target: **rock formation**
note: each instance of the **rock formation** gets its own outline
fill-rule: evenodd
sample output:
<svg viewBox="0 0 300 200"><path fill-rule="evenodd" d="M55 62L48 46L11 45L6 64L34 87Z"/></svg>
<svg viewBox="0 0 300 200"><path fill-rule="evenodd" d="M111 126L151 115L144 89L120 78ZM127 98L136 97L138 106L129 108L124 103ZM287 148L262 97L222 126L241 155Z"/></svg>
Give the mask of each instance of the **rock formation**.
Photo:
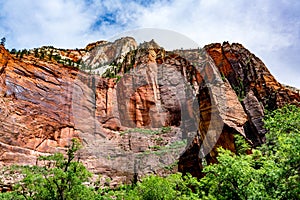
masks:
<svg viewBox="0 0 300 200"><path fill-rule="evenodd" d="M79 156L89 169L96 173L112 178L112 185L122 182L129 182L135 174L142 176L148 173L166 173L166 166L174 166L178 160L178 170L191 173L195 176L201 177L202 162L205 158L208 163L216 161L216 148L220 145L235 152L234 135L241 134L253 147L264 143L266 131L263 127L264 109L274 109L288 103L300 103L300 97L298 93L283 86L275 80L261 60L251 53L241 45L227 43L206 45L204 49L167 51L160 47L153 41L138 46L133 38L122 38L112 43L103 41L89 45L83 50L56 51L59 55L78 63L74 66L87 66L106 77L93 75L63 63L56 62L48 55L47 59L34 56L34 51L21 58L11 55L2 45L0 48L0 165L21 164L36 164L38 155L45 155L57 152L64 152L73 137L79 138L84 146Z"/></svg>

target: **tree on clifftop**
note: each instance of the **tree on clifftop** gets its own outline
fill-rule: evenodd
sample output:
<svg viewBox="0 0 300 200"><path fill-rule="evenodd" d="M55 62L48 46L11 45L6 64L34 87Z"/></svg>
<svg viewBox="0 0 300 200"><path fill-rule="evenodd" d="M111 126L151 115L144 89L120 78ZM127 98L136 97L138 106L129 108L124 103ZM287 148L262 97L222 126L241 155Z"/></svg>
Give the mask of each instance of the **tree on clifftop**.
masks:
<svg viewBox="0 0 300 200"><path fill-rule="evenodd" d="M4 37L1 39L1 43L0 44L3 46L5 46L6 38Z"/></svg>

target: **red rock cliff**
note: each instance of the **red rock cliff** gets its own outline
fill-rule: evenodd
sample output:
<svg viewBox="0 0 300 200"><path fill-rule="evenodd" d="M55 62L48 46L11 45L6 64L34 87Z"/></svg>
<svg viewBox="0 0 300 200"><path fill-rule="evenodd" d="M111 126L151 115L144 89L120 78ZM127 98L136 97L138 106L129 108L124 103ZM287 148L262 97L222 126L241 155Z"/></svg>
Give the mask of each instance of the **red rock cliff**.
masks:
<svg viewBox="0 0 300 200"><path fill-rule="evenodd" d="M239 44L210 44L202 50L187 50L167 52L152 41L136 48L135 41L128 39L120 42L121 48L114 48L112 55L106 55L103 49L111 52L106 43L96 44L85 55L95 55L86 59L94 65L100 60L113 60L124 51L128 52L121 61L120 65L112 67L110 72L120 77L109 79L87 74L75 68L36 59L15 59L0 45L0 164L35 164L37 156L65 150L72 137L80 138L85 147L80 153L82 161L94 172L107 175L119 182L129 180L135 172L141 175L148 173L162 173L162 168L179 159L179 170L201 177L202 159L215 163L216 147L220 146L235 151L234 134L242 134L254 147L264 142L265 132L262 120L265 108L273 109L286 103L300 102L299 93L288 89L277 82L260 60ZM168 126L171 130L165 131Z"/></svg>

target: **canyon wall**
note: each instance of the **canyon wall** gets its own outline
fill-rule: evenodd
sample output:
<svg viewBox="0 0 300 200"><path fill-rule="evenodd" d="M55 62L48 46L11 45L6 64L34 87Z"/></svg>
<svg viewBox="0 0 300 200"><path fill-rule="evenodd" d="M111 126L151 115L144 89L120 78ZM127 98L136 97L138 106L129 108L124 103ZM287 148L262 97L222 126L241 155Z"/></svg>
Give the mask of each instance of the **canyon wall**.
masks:
<svg viewBox="0 0 300 200"><path fill-rule="evenodd" d="M290 89L277 82L260 59L239 44L219 43L207 45L202 49L166 51L153 41L138 46L132 38L123 38L113 43L101 42L89 45L83 54L77 54L76 60L82 60L94 70L110 76L102 77L82 71L77 68L33 57L29 54L21 59L11 55L4 47L0 46L0 165L23 164L37 164L37 156L48 155L57 152L65 152L73 137L79 138L84 147L79 153L78 157L94 174L102 174L112 179L111 184L131 181L134 175L142 176L149 173L164 174L171 169L176 170L177 164L179 171L192 173L194 176L201 177L202 162L205 160L210 163L216 161L216 148L220 146L235 151L234 136L239 133L254 147L264 143L266 131L263 126L264 109L272 110L287 103L300 103L299 92Z"/></svg>

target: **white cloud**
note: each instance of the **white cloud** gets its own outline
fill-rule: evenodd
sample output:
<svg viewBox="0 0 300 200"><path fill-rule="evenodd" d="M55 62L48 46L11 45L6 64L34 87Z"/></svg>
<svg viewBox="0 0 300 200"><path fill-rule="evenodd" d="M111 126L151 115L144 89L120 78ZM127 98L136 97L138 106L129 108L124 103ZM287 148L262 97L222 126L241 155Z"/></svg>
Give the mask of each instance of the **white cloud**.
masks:
<svg viewBox="0 0 300 200"><path fill-rule="evenodd" d="M293 48L300 45L300 5L299 1L277 1L267 0L263 1L257 0L250 1L230 0L203 0L199 1L189 0L184 1L176 0L169 4L161 3L156 3L148 9L136 20L139 27L146 27L167 28L181 33L189 37L200 44L200 46L214 42L221 42L225 41L242 43L247 48L261 58L279 81L296 86L300 89L300 73L298 56L291 56L290 54L300 55L299 48Z"/></svg>
<svg viewBox="0 0 300 200"><path fill-rule="evenodd" d="M78 45L80 40L84 40L84 35L88 29L93 20L93 15L84 10L84 4L80 1L68 1L58 0L44 1L34 0L30 1L26 0L10 0L4 2L2 8L4 19L0 21L4 25L7 36L7 42L10 47L25 48L30 48L43 45L49 45L56 44L59 46L64 46L75 47L74 43Z"/></svg>
<svg viewBox="0 0 300 200"><path fill-rule="evenodd" d="M245 1L226 1L222 0L204 1L195 1L191 0L185 1L176 0L171 4L163 4L157 3L149 9L145 10L144 14L137 19L137 23L139 27L149 27L168 28L182 33L190 37L202 45L214 42L221 42L227 40L241 42L247 46L259 48L266 50L272 50L275 48L280 48L283 46L288 46L292 44L292 32L285 32L280 30L286 28L282 23L274 27L270 21L280 17L276 15L276 13L265 12L273 2L264 0L270 4L259 4L252 0L250 4Z"/></svg>
<svg viewBox="0 0 300 200"><path fill-rule="evenodd" d="M300 1L296 0L285 1L261 0L246 1L238 0L176 0L170 1L166 0L148 1L139 1L101 0L74 0L53 0L49 1L33 0L0 0L1 11L0 16L0 34L7 37L7 48L30 48L43 45L50 45L67 48L83 47L89 42L110 38L123 31L139 28L155 28L168 29L181 33L195 41L201 46L214 42L221 42L225 41L242 43L247 48L261 58L280 81L296 86L300 88L300 70L298 64L300 60L298 59L300 42ZM99 16L110 17L104 22L99 21Z"/></svg>

